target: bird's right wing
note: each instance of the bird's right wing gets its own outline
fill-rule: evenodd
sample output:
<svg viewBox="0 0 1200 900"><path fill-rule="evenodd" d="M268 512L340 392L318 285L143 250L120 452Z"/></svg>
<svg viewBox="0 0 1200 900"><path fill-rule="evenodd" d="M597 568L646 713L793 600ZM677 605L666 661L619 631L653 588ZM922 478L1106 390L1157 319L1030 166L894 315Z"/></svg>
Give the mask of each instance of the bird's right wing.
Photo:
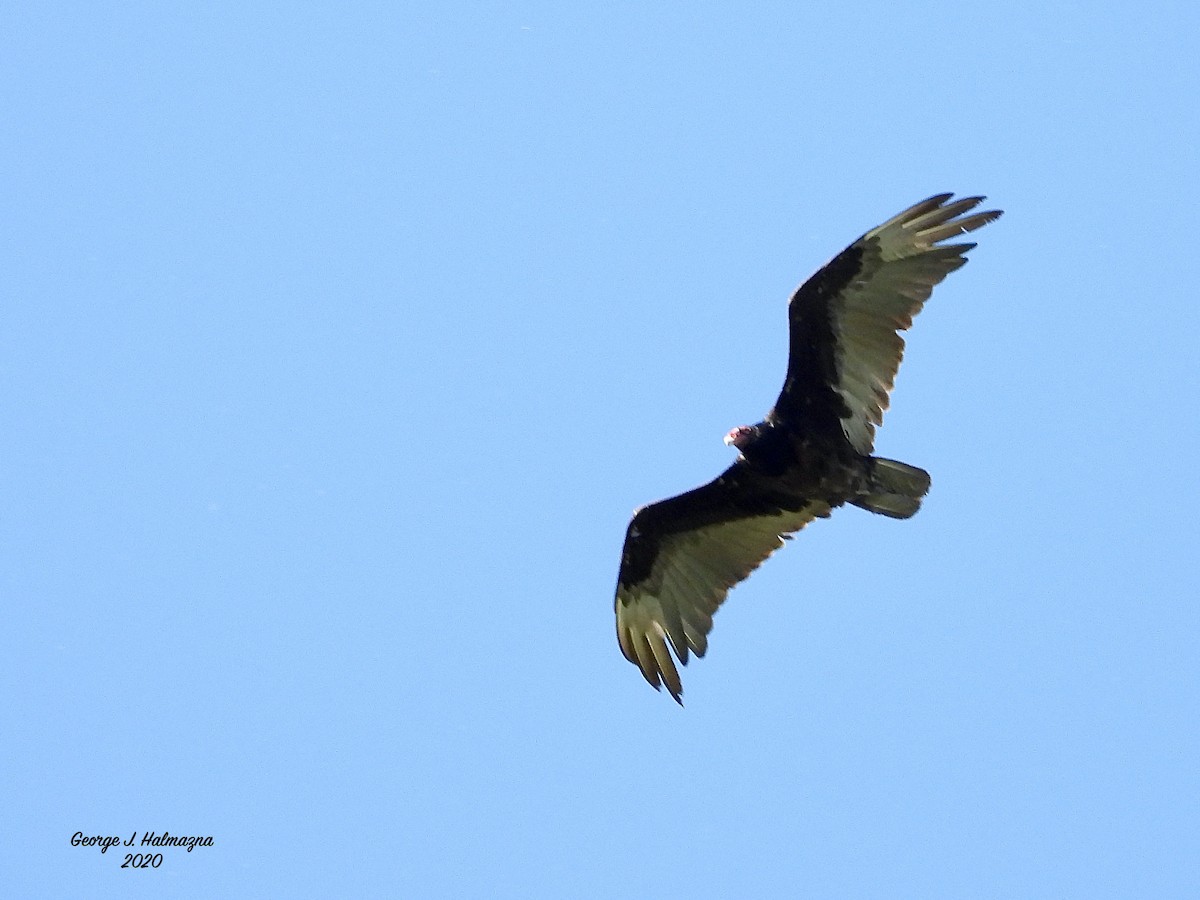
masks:
<svg viewBox="0 0 1200 900"><path fill-rule="evenodd" d="M685 665L690 651L703 657L714 614L732 587L744 579L783 543L783 539L817 517L829 516L831 506L822 501L798 501L754 484L742 465L736 464L716 480L685 494L644 507L635 514L627 530L615 601L617 635L624 656L638 667L648 682L658 690L661 681L675 699L681 702L682 684L668 646Z"/></svg>

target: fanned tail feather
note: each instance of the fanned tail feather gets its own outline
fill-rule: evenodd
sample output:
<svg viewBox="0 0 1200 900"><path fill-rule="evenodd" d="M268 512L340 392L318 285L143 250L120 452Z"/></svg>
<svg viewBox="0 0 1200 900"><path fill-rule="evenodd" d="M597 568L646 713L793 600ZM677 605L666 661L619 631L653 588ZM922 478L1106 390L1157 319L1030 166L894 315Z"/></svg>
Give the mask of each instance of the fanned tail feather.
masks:
<svg viewBox="0 0 1200 900"><path fill-rule="evenodd" d="M929 474L924 470L895 460L874 457L871 476L863 492L849 501L854 505L871 512L899 519L909 518L917 512L930 487L931 481Z"/></svg>

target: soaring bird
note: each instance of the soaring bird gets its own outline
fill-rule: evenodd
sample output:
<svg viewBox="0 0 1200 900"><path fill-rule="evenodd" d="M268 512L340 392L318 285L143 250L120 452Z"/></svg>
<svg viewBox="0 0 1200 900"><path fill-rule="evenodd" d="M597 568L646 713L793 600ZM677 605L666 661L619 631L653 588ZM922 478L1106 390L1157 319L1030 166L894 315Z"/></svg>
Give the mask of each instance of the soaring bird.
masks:
<svg viewBox="0 0 1200 900"><path fill-rule="evenodd" d="M784 385L770 412L758 424L733 428L724 439L739 451L738 459L715 480L691 491L637 509L627 529L615 597L616 631L623 654L657 690L662 683L681 705L682 685L671 650L682 664L705 654L714 615L731 588L746 578L793 533L845 503L900 520L915 515L930 486L930 474L918 467L872 455L875 429L880 425L904 350L901 335L944 276L963 265L974 243L942 243L997 219L1002 211L972 212L984 197L954 199L946 192L917 203L857 239L799 287L789 300L789 359Z"/></svg>

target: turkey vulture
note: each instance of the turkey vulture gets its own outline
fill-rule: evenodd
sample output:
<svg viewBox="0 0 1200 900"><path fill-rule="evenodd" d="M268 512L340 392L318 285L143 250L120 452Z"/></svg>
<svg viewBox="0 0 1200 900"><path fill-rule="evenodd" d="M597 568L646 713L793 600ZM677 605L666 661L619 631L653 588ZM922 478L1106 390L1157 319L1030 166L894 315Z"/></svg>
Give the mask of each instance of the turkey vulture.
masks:
<svg viewBox="0 0 1200 900"><path fill-rule="evenodd" d="M936 284L964 263L973 243L940 243L996 220L1001 210L970 213L984 198L973 197L952 201L949 192L922 201L860 237L804 283L789 300L789 357L785 383L774 405L761 423L731 429L724 441L739 451L738 459L714 481L683 494L637 509L627 529L615 598L616 630L622 653L657 690L662 682L681 705L682 684L668 645L684 665L690 652L703 657L714 615L730 588L742 581L794 532L846 502L872 512L900 519L914 516L930 486L929 474L916 466L872 456L875 427L881 424L905 345L898 332L907 329Z"/></svg>

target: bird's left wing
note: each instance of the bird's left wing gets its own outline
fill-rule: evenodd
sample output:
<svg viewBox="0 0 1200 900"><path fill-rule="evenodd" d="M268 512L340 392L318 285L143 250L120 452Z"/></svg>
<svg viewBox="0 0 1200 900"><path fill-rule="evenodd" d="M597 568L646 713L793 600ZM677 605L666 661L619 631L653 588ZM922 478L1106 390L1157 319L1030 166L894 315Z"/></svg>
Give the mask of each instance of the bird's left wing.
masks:
<svg viewBox="0 0 1200 900"><path fill-rule="evenodd" d="M1002 211L971 212L984 198L975 196L952 201L950 194L940 194L918 203L862 236L802 285L789 302L790 346L787 380L773 411L777 417L797 421L802 417L828 424L836 418L851 445L862 454L872 452L875 429L882 421L905 346L899 332L908 328L936 285L967 261L965 255L975 243L942 243L975 230L998 218Z"/></svg>
<svg viewBox="0 0 1200 900"><path fill-rule="evenodd" d="M615 601L617 635L624 656L638 667L648 682L658 690L662 682L677 702L681 702L682 684L668 646L684 665L690 652L704 656L713 615L724 600L729 589L744 579L783 543L784 538L816 518L830 515L829 503L798 500L755 484L742 465L737 463L716 480L685 494L641 508L634 516L627 530Z"/></svg>

